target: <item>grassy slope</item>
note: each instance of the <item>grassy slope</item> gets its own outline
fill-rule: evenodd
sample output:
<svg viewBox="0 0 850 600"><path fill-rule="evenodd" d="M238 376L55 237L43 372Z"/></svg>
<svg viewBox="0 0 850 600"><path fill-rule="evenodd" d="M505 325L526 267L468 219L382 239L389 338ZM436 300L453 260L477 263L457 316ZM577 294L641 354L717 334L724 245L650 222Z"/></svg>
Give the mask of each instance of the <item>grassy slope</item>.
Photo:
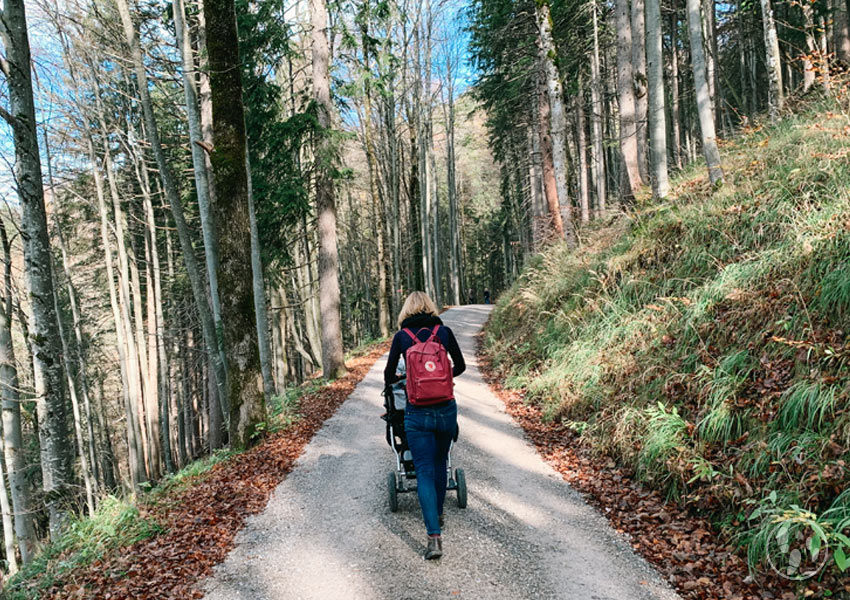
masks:
<svg viewBox="0 0 850 600"><path fill-rule="evenodd" d="M501 297L488 329L484 347L510 385L526 388L530 400L542 404L546 418L570 422L588 443L633 469L637 477L711 518L748 548L753 565L760 563L766 527L811 509L834 549L844 544L836 532L850 533L850 411L847 404L850 379L850 166L850 115L829 99L772 127L746 132L723 147L727 184L711 195L703 167L693 167L676 178L670 201L648 205L587 232L581 249L573 254L557 246L536 258L517 283ZM792 527L807 527L815 516L802 516Z"/></svg>

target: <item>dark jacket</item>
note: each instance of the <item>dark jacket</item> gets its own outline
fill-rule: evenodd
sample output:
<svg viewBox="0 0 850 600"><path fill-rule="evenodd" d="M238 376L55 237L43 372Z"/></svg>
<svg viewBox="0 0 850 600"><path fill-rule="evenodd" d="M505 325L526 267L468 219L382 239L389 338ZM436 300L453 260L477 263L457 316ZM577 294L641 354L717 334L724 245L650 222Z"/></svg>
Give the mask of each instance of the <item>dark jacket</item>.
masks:
<svg viewBox="0 0 850 600"><path fill-rule="evenodd" d="M440 318L429 314L422 313L413 315L402 322L401 330L396 333L393 339L386 367L384 373L384 381L387 386L401 379L395 374L401 356L406 356L406 351L413 346L413 341L407 333L402 330L409 328L420 341L426 341L430 336L435 325L440 325L436 335L446 349L453 363L453 376L456 377L465 371L466 366L464 359L454 335L450 328L444 326Z"/></svg>

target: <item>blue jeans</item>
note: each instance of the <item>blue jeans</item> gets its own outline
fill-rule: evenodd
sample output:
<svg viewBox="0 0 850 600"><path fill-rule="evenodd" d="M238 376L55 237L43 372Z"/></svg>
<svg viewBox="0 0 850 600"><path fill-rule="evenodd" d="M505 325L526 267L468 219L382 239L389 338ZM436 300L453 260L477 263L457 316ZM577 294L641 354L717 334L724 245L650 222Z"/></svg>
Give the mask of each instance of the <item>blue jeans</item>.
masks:
<svg viewBox="0 0 850 600"><path fill-rule="evenodd" d="M438 407L418 407L408 404L405 410L405 428L408 444L412 454L417 480L417 490L424 521L428 535L440 534L439 517L442 513L447 483L447 458L450 446L457 429L457 403L453 400L446 405Z"/></svg>

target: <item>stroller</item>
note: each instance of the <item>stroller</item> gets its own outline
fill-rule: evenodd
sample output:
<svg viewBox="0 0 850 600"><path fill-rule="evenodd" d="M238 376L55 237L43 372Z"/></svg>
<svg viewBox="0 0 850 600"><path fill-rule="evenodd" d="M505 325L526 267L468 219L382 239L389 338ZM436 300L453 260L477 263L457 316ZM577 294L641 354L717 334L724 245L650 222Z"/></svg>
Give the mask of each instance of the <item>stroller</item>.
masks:
<svg viewBox="0 0 850 600"><path fill-rule="evenodd" d="M402 380L386 388L383 393L386 412L381 418L386 421L386 438L396 457L396 469L387 474L387 486L390 510L395 513L398 509L398 494L416 490L409 485L416 477L412 455L409 449L404 428L404 412L407 400L405 380ZM462 468L453 468L451 458L451 450L458 437L458 431L456 431L447 458L447 490L456 490L458 507L463 508L467 507L467 491L465 474ZM403 363L399 369L404 370Z"/></svg>

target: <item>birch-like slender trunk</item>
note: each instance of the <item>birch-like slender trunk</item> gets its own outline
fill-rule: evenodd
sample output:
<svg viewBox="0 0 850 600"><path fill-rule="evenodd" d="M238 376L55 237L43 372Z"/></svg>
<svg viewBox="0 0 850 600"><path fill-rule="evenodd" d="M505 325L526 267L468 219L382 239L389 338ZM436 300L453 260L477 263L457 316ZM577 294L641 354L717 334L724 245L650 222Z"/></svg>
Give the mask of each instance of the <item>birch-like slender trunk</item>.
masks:
<svg viewBox="0 0 850 600"><path fill-rule="evenodd" d="M247 149L247 137L246 139L246 148L245 165L247 176L248 204L250 235L250 244L252 275L252 285L256 322L256 327L261 370L263 381L263 392L267 403L275 393L275 386L272 368L273 355L269 335L269 324L264 279L264 272L261 257L261 251L254 198L250 159Z"/></svg>
<svg viewBox="0 0 850 600"><path fill-rule="evenodd" d="M592 0L593 47L591 55L591 87L593 155L592 168L592 174L596 191L596 207L597 215L601 215L606 210L607 198L606 173L603 144L603 120L604 106L602 100L602 82L600 78L600 65L598 31L597 0Z"/></svg>
<svg viewBox="0 0 850 600"><path fill-rule="evenodd" d="M14 533L17 539L23 565L28 564L33 558L36 540L33 526L30 489L26 476L21 420L19 385L12 335L13 306L12 287L12 270L11 247L7 234L4 220L0 217L0 238L3 250L3 293L0 305L0 387L2 403L3 447L6 470L8 474L14 520Z"/></svg>
<svg viewBox="0 0 850 600"><path fill-rule="evenodd" d="M621 196L625 199L632 199L643 183L640 173L639 164L634 89L634 75L632 59L632 37L629 4L629 0L616 0L617 58L617 85L619 104L619 118L620 130L619 137L620 147L626 172L624 177L627 187L621 191Z"/></svg>
<svg viewBox="0 0 850 600"><path fill-rule="evenodd" d="M801 6L806 44L806 52L803 57L803 84L804 92L807 92L815 82L815 66L812 61L812 57L816 56L818 50L814 36L814 27L813 8L811 3L807 2L802 2Z"/></svg>
<svg viewBox="0 0 850 600"><path fill-rule="evenodd" d="M544 236L548 238L553 230L560 240L564 238L564 227L559 208L555 169L552 152L552 145L550 123L550 109L548 95L545 88L545 79L538 69L538 109L537 113L538 121L535 125L539 130L542 165L542 176L545 201L548 212L548 222Z"/></svg>
<svg viewBox="0 0 850 600"><path fill-rule="evenodd" d="M455 113L454 66L449 58L447 62L447 73L446 77L447 99L444 103L446 127L447 192L449 203L449 238L450 243L449 258L449 276L452 304L461 305L461 285L462 277L461 273L459 228L458 221L458 194L456 176L455 137Z"/></svg>
<svg viewBox="0 0 850 600"><path fill-rule="evenodd" d="M184 102L186 107L195 186L204 245L204 251L212 313L223 363L227 365L222 338L222 318L218 276L218 243L215 233L215 221L212 212L208 171L203 146L209 147L203 136L201 115L199 108L195 77L196 69L183 0L172 0L177 45L182 57L182 72L184 95ZM206 43L206 34L202 38Z"/></svg>
<svg viewBox="0 0 850 600"><path fill-rule="evenodd" d="M23 0L5 0L0 18L0 33L7 53L2 67L7 79L10 109L5 117L12 129L15 151L14 175L21 206L21 225L24 253L24 264L29 288L32 323L31 337L37 412L39 420L39 437L43 488L48 511L51 538L58 536L65 521L72 480L71 456L66 414L58 331L58 317L53 299L54 287L51 265L51 255L46 216L30 66L31 60L24 4Z"/></svg>
<svg viewBox="0 0 850 600"><path fill-rule="evenodd" d="M671 0L671 24L670 29L671 41L670 70L672 140L673 146L673 156L677 169L682 169L681 147L681 123L679 103L679 62L678 39L678 27L679 23L678 12L678 5L677 0Z"/></svg>
<svg viewBox="0 0 850 600"><path fill-rule="evenodd" d="M95 510L94 487L89 462L82 430L82 420L76 388L67 360L70 355L70 351L61 318L58 321L58 326L67 386L71 402L75 436L86 496L87 507L90 515L94 515ZM58 297L54 290L54 299L57 315L59 314Z"/></svg>
<svg viewBox="0 0 850 600"><path fill-rule="evenodd" d="M576 242L567 183L567 174L568 170L566 140L566 116L563 101L563 89L554 59L558 54L552 37L551 20L548 1L537 2L536 15L539 39L540 60L542 64L549 102L550 114L550 127L555 178L564 237L569 247L574 247Z"/></svg>
<svg viewBox="0 0 850 600"><path fill-rule="evenodd" d="M777 119L784 103L784 96L779 45L771 0L760 0L762 15L765 51L765 63L768 81L768 109L771 120Z"/></svg>
<svg viewBox="0 0 850 600"><path fill-rule="evenodd" d="M312 52L313 96L316 102L318 124L321 129L317 146L316 198L319 236L320 309L322 317L322 360L323 374L326 379L334 379L345 373L340 314L340 297L338 267L337 231L334 183L332 177L331 156L334 152L328 135L332 126L331 117L333 106L330 95L330 75L329 71L330 55L327 36L328 21L325 0L310 0L312 28Z"/></svg>
<svg viewBox="0 0 850 600"><path fill-rule="evenodd" d="M641 178L644 184L649 181L648 112L648 84L646 48L645 44L646 36L646 30L644 0L631 0L632 65L633 69L635 106L635 120L637 140L638 166Z"/></svg>
<svg viewBox="0 0 850 600"><path fill-rule="evenodd" d="M158 359L157 363L159 387L158 391L159 431L166 471L172 473L175 469L171 443L170 410L170 399L172 391L170 383L170 376L168 352L165 335L165 322L161 275L161 267L156 227L156 220L150 193L146 193L143 198L149 248L151 260L151 271L153 286L153 302L155 329L155 349Z"/></svg>
<svg viewBox="0 0 850 600"><path fill-rule="evenodd" d="M371 80L371 52L368 48L368 19L364 17L360 25L361 37L364 46L363 51L364 69L367 78L364 83L363 131L370 195L373 206L378 216L377 248L378 252L377 262L378 272L378 326L381 337L388 337L390 330L390 319L388 297L386 243L382 216L384 212L384 203L378 178L378 164L372 130L372 103Z"/></svg>
<svg viewBox="0 0 850 600"><path fill-rule="evenodd" d="M214 322L207 299L184 214L182 202L177 190L172 171L166 160L162 147L148 87L147 78L137 31L126 0L115 0L122 23L126 40L129 46L144 116L147 133L158 168L163 190L171 208L181 246L182 254L197 310L200 317L205 346L210 355L210 359L214 367L213 372L219 391L219 401L222 414L226 417L229 413L226 388L227 384L226 367L219 351L218 338Z"/></svg>
<svg viewBox="0 0 850 600"><path fill-rule="evenodd" d="M667 164L667 140L662 46L662 26L660 6L660 0L645 0L647 37L646 44L649 108L650 146L653 195L657 198L665 198L669 191Z"/></svg>
<svg viewBox="0 0 850 600"><path fill-rule="evenodd" d="M540 250L546 239L546 230L545 201L543 188L542 155L539 127L537 125L539 120L536 102L531 112L531 124L529 128L529 146L531 158L529 166L529 180L531 188L531 220L532 248L535 252Z"/></svg>
<svg viewBox="0 0 850 600"><path fill-rule="evenodd" d="M18 565L15 546L15 540L12 509L6 485L5 469L3 467L3 461L0 461L0 515L2 515L2 524L5 555L8 566L8 574L13 576L18 570ZM2 442L0 439L0 446Z"/></svg>
<svg viewBox="0 0 850 600"><path fill-rule="evenodd" d="M130 369L128 363L125 324L121 316L121 310L115 287L115 280L112 245L109 234L109 225L103 181L91 138L87 137L87 145L93 176L100 219L100 229L101 243L103 247L110 303L116 334L116 340L122 384L122 392L125 408L125 419L131 483L134 490L147 479L142 450L141 435L138 425L135 407L138 403L137 386L131 384Z"/></svg>
<svg viewBox="0 0 850 600"><path fill-rule="evenodd" d="M700 11L700 0L687 0L688 24L692 65L695 85L697 108L699 120L703 152L707 165L710 182L716 186L722 184L724 176L721 166L719 150L716 141L713 110L706 77L704 48L702 34L702 19Z"/></svg>
<svg viewBox="0 0 850 600"><path fill-rule="evenodd" d="M585 104L583 78L583 74L580 70L577 77L576 122L577 133L576 140L579 175L578 179L579 185L579 195L582 223L589 223L590 219L590 193L588 175L586 134Z"/></svg>

